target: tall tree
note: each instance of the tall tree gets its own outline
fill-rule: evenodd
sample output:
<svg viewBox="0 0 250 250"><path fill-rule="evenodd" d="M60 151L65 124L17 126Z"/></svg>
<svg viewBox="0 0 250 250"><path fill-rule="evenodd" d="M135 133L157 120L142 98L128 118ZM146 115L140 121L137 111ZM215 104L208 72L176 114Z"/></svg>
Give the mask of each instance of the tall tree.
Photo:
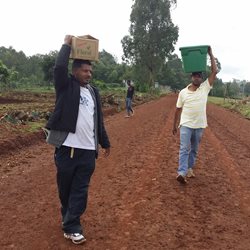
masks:
<svg viewBox="0 0 250 250"><path fill-rule="evenodd" d="M55 62L58 52L59 51L51 51L50 53L43 56L42 57L42 61L40 62L44 75L44 79L47 84L50 85L50 84L53 80L53 73Z"/></svg>
<svg viewBox="0 0 250 250"><path fill-rule="evenodd" d="M220 79L216 77L216 78L214 82L213 88L211 90L209 95L214 96L220 97L224 97L225 91L225 87L226 87L223 83L222 79Z"/></svg>
<svg viewBox="0 0 250 250"><path fill-rule="evenodd" d="M167 85L171 87L174 90L181 89L186 86L189 82L190 80L190 76L183 71L182 62L180 58L175 54L169 56L168 60L164 66L163 65L162 71L158 78L159 78L159 83L163 85Z"/></svg>
<svg viewBox="0 0 250 250"><path fill-rule="evenodd" d="M20 73L20 77L26 76L25 75L25 70L27 63L27 58L23 52L22 51L18 52L12 47L7 48L3 47L0 47L0 57L2 62L10 69L12 69L17 71Z"/></svg>
<svg viewBox="0 0 250 250"><path fill-rule="evenodd" d="M1 60L0 63L0 84L1 82L5 84L7 83L7 80L10 75L9 70L6 65L3 64Z"/></svg>
<svg viewBox="0 0 250 250"><path fill-rule="evenodd" d="M12 72L13 73L14 71L18 72L18 76L15 80L15 82L19 82L19 83L23 82L23 79L27 84L28 83L30 78L32 79L36 78L38 82L42 82L41 81L43 77L43 73L40 64L41 61L43 56L41 55L37 55L29 57L26 57L26 56L22 51L18 52L13 48L11 47L7 48L3 47L0 47L0 57L2 61ZM14 80L15 77L11 79Z"/></svg>
<svg viewBox="0 0 250 250"><path fill-rule="evenodd" d="M94 64L93 73L94 71L93 77L95 82L96 80L101 81L108 84L109 83L121 83L125 76L126 70L126 68L130 68L128 66L124 65L119 65L117 62L117 58L116 58L111 54L104 50L102 50L99 54L99 61L95 63Z"/></svg>
<svg viewBox="0 0 250 250"><path fill-rule="evenodd" d="M250 82L247 82L244 87L244 94L248 96L250 95Z"/></svg>
<svg viewBox="0 0 250 250"><path fill-rule="evenodd" d="M12 81L16 81L18 74L18 72L12 69L9 69L5 64L4 65L0 59L0 90L1 90L13 87L10 84L15 85L10 82Z"/></svg>
<svg viewBox="0 0 250 250"><path fill-rule="evenodd" d="M124 56L123 58L129 62L138 66L140 66L140 72L147 72L148 74L147 78L148 82L151 86L154 84L155 78L161 65L163 65L167 58L174 50L174 45L177 41L178 37L178 27L173 24L170 11L172 5L176 4L177 0L134 0L130 17L131 26L130 27L130 36L126 36L121 40L122 44Z"/></svg>

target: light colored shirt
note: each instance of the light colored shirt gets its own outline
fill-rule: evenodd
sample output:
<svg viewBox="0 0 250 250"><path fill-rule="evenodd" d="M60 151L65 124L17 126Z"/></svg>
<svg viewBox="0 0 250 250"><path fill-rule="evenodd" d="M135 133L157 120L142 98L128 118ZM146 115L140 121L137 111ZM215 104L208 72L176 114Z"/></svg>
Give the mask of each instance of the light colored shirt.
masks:
<svg viewBox="0 0 250 250"><path fill-rule="evenodd" d="M207 122L206 107L208 95L210 91L212 88L209 83L207 78L203 83L201 83L200 87L195 90L197 91L192 91L187 88L192 84L190 84L185 88L180 91L177 102L176 107L178 108L182 108L181 116L180 121L180 125L178 126L185 126L191 128L203 128L207 127Z"/></svg>
<svg viewBox="0 0 250 250"><path fill-rule="evenodd" d="M65 146L76 148L92 150L95 150L94 127L94 102L90 93L88 89L83 87L80 87L80 95L79 108L77 121L76 128L76 132L74 133L69 133L64 143L62 144Z"/></svg>

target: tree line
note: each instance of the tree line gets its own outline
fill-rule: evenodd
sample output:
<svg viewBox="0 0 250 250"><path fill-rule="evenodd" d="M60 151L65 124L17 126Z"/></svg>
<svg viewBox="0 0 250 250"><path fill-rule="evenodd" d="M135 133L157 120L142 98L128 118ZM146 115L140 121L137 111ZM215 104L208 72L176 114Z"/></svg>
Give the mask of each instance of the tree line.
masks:
<svg viewBox="0 0 250 250"><path fill-rule="evenodd" d="M33 87L53 87L53 70L58 51L52 51L48 54L43 55L39 54L27 57L22 51L18 52L13 48L0 47L0 90ZM125 62L118 63L116 57L104 50L99 53L99 61L93 64L93 82L97 84L101 87L116 86L124 86L122 82L126 79L132 79L136 84L137 91L145 92L149 91L152 87L145 77L144 70L137 65L129 64ZM165 64L161 66L161 70L157 72L156 79L158 84L171 87L172 90L179 90L186 86L190 80L190 76L183 71L181 59L175 54L173 53ZM217 79L217 87L214 88L213 92L215 96L224 96L224 83L219 79ZM248 89L244 90L247 94Z"/></svg>
<svg viewBox="0 0 250 250"><path fill-rule="evenodd" d="M11 89L28 87L32 86L36 87L45 86L53 86L53 70L55 61L58 51L52 51L46 55L38 54L31 56L26 56L22 51L18 52L12 47L7 48L3 47L0 47L0 79L1 89ZM119 63L116 57L104 50L99 53L99 61L93 63L93 82L109 86L110 85L118 85L122 86L124 79L133 79L140 91L146 91L150 89L150 85L145 78L144 70L137 65L133 65L126 62ZM182 71L182 63L177 55L173 55L167 63L161 68L161 72L158 72L157 77L157 82L162 85L170 86L173 89L181 89L187 82L189 77ZM69 65L69 71L71 66Z"/></svg>
<svg viewBox="0 0 250 250"><path fill-rule="evenodd" d="M190 81L190 75L183 72L182 61L174 52L179 34L179 27L173 23L171 17L171 9L177 6L177 0L134 0L131 10L129 34L124 36L121 41L123 52L122 63L118 63L117 58L103 49L99 54L99 61L93 64L93 81L101 86L106 86L121 85L125 79L132 79L138 91L148 91L154 88L156 81L159 85L168 86L175 90L179 90L186 86ZM0 47L0 83L2 87L14 88L29 85L48 86L52 85L53 79L53 70L54 64L58 51L53 51L44 55L38 54L33 56L27 57L22 51L18 52L11 48ZM242 93L249 94L250 83L246 82L240 83L236 82L228 83L224 83L218 78L211 93L215 96L236 96ZM221 66L217 58L217 65L220 70ZM206 78L210 70L208 66L208 70L204 76Z"/></svg>

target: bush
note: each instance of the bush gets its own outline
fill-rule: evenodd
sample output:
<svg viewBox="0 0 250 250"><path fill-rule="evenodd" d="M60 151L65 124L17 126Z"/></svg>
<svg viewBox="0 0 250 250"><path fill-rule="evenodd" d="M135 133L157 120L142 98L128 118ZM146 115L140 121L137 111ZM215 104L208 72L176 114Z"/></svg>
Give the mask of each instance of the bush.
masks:
<svg viewBox="0 0 250 250"><path fill-rule="evenodd" d="M92 83L92 84L98 88L98 89L103 90L107 89L108 87L107 86L104 82L97 80L96 81Z"/></svg>
<svg viewBox="0 0 250 250"><path fill-rule="evenodd" d="M139 92L145 93L149 92L150 88L148 84L144 83L139 83L141 84L135 84L135 90Z"/></svg>

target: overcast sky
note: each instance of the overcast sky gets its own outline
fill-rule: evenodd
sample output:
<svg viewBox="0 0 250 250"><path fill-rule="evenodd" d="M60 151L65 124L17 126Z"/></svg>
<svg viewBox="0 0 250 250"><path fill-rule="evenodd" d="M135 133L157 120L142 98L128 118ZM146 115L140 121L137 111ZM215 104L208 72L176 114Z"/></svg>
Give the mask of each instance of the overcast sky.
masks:
<svg viewBox="0 0 250 250"><path fill-rule="evenodd" d="M1 25L0 40L0 46L8 47L11 46L18 51L22 51L28 56L36 54L46 54L54 50L59 50L66 34L71 34L75 36L89 34L99 39L99 50L103 49L115 56L121 61L122 52L121 39L129 33L131 7L133 2L132 0L75 0L68 1L62 0L2 0L0 20ZM247 13L249 10L247 0L177 0L177 7L172 10L172 19L175 25L179 26L179 37L176 47L176 52L180 58L179 47L199 45L211 45L214 54L219 60L222 66L222 70L217 76L224 81L232 81L233 78L241 80L250 80L250 55L249 51L250 39L247 34L248 30Z"/></svg>

